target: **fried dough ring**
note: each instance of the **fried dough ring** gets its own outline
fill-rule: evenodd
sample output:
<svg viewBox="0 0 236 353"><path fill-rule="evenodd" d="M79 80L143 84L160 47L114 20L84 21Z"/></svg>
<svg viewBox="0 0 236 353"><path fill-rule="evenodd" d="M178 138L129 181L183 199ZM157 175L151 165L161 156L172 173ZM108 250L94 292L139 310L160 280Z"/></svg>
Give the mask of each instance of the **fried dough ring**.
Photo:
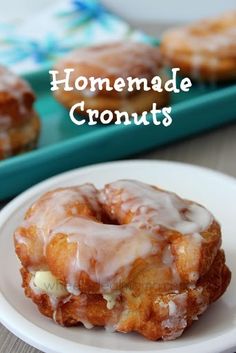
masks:
<svg viewBox="0 0 236 353"><path fill-rule="evenodd" d="M36 147L39 135L40 129L40 121L36 113L37 112L32 111L30 120L18 127L17 127L2 131L0 131L0 160L31 150Z"/></svg>
<svg viewBox="0 0 236 353"><path fill-rule="evenodd" d="M198 80L209 81L218 81L235 80L236 76L236 12L233 11L218 18L202 21L192 25L171 30L165 33L161 46L161 51L165 61L168 66L180 68L182 74Z"/></svg>
<svg viewBox="0 0 236 353"><path fill-rule="evenodd" d="M32 113L33 105L35 98L34 94L28 83L3 66L0 66L0 131L6 130L19 127L28 122L32 117Z"/></svg>
<svg viewBox="0 0 236 353"><path fill-rule="evenodd" d="M25 293L29 297L37 304L40 311L60 324L67 326L77 325L81 322L86 326L106 326L120 332L136 331L150 339L175 339L214 301L224 293L230 281L230 272L226 266L224 254L220 249L221 239L220 226L209 212L201 206L155 187L132 181L119 181L107 185L99 191L89 183L79 187L63 188L46 193L27 212L23 224L15 231L15 248L23 267L21 271ZM66 289L62 296L55 298L44 291L38 291L34 286L34 273L43 269L49 270ZM108 309L104 295L110 295L116 293L115 305Z"/></svg>
<svg viewBox="0 0 236 353"><path fill-rule="evenodd" d="M150 82L154 75L163 76L163 80L165 79L162 72L162 64L159 49L143 43L125 42L119 42L81 48L70 54L58 62L55 69L59 71L58 76L59 80L65 78L64 69L71 68L75 70L70 77L70 86L74 87L75 80L78 76L101 78L108 78L112 86L115 80L120 77L125 79L129 76L135 78L145 78ZM103 90L94 92L86 91L87 92L74 90L70 91L65 91L61 85L58 90L54 92L56 99L66 107L70 109L75 104L84 100L86 109L96 109L100 112L106 109L113 111L117 110L122 111L127 111L129 114L134 113L141 114L144 110L151 110L153 102L156 102L159 108L165 106L168 101L168 95L166 91L161 92L149 91L137 91L129 92L125 90L121 92ZM86 112L81 112L78 107L77 112L86 115Z"/></svg>
<svg viewBox="0 0 236 353"><path fill-rule="evenodd" d="M161 294L154 290L147 291L142 285L135 288L124 287L121 291L115 307L111 310L108 309L106 301L101 294L80 294L76 296L71 295L69 301L65 298L60 301L56 311L49 296L44 293L38 294L33 291L30 285L31 275L28 271L22 268L21 272L23 280L22 286L25 290L25 295L33 300L42 314L53 319L59 324L65 326L76 326L82 323L86 327L90 328L93 326L104 326L116 331L125 333L134 331L138 332L148 339L153 340L162 339L167 340L174 339L180 336L184 330L188 327L207 309L208 305L217 300L225 291L230 283L231 275L229 270L225 264L225 257L223 251L219 251L216 256L209 272L200 279L194 288L186 289L177 294L173 293ZM179 310L176 315L174 310Z"/></svg>

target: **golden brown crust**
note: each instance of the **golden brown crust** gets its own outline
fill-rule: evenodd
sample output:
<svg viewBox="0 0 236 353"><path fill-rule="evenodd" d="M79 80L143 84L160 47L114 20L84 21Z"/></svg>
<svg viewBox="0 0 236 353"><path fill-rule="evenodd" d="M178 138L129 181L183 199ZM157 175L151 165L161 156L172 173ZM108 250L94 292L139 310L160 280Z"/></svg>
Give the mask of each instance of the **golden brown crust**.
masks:
<svg viewBox="0 0 236 353"><path fill-rule="evenodd" d="M25 124L31 119L32 115L33 104L35 99L34 94L28 83L3 66L0 66L0 131L19 127L23 124Z"/></svg>
<svg viewBox="0 0 236 353"><path fill-rule="evenodd" d="M6 130L0 131L0 160L15 155L32 150L36 145L38 140L40 129L40 121L36 113L33 110L31 113L31 118L24 124L18 127Z"/></svg>
<svg viewBox="0 0 236 353"><path fill-rule="evenodd" d="M234 80L236 77L236 38L235 34L236 24L236 12L234 11L215 19L202 21L193 25L172 30L165 34L161 46L161 51L165 61L168 66L180 68L182 74L198 80L211 81L217 81Z"/></svg>
<svg viewBox="0 0 236 353"><path fill-rule="evenodd" d="M190 274L194 274L195 270L194 268L196 263L198 263L198 274L200 277L207 273L210 268L218 250L219 250L221 243L221 232L219 224L215 220L207 231L206 231L201 234L204 240L203 240L200 252L196 251L190 237L186 236L178 236L173 240L172 247L172 251L175 257L176 265L178 271L181 277L182 281L187 283L191 281ZM195 261L192 260L195 259ZM194 282L194 276L193 279Z"/></svg>
<svg viewBox="0 0 236 353"><path fill-rule="evenodd" d="M229 284L231 278L231 274L225 263L225 257L223 251L219 251L216 256L210 269L198 282L194 288L185 288L181 293L159 293L156 288L147 287L143 284L139 286L139 294L130 286L126 286L122 288L116 306L111 310L107 309L106 302L101 295L95 294L96 295L82 293L77 296L71 295L68 300L62 299L56 312L47 294L36 294L30 287L31 274L26 270L23 267L21 271L23 282L23 286L26 296L32 299L37 305L40 312L44 315L53 318L60 324L66 326L74 326L80 323L89 324L96 326L112 326L114 330L121 332L130 332L134 331L138 332L150 340L165 339L171 339L176 337L204 312L207 306L219 298L225 291ZM171 313L172 306L179 304L181 309L181 301L183 301L183 312L179 308L179 313ZM151 282L153 278L146 280Z"/></svg>
<svg viewBox="0 0 236 353"><path fill-rule="evenodd" d="M65 285L70 276L71 266L71 259L76 258L77 248L76 242L67 242L67 235L59 232L52 237L47 243L46 249L44 244L45 239L40 236L41 230L37 228L37 224L33 224L26 228L20 227L17 231L24 240L23 242L16 241L16 252L24 267L42 268L49 267L51 272ZM161 228L157 231L166 239L159 246L163 246L164 250L169 243L170 248L170 252L175 258L175 265L182 282L185 283L195 283L196 280L195 275L200 276L204 275L209 269L221 244L221 232L219 224L214 220L207 229L201 233L202 241L200 247L192 241L192 236L184 235L177 231ZM159 261L154 255L144 261L136 261L130 269L129 277L125 278L121 277L118 287L122 286L124 281L130 283L133 279L133 274L142 273L150 268L155 270L152 277L156 278L155 285L172 291L175 287L170 287L172 272L168 269L163 269L157 265ZM132 224L135 217L136 213L129 210L120 217L121 201L115 203L111 201L102 205L102 217L106 216L112 222L120 224ZM100 222L99 215L94 210L93 205L89 203L85 199L85 202L73 203L67 208L65 217L71 217L71 208L76 207L76 211L73 215L78 215ZM82 271L75 279L76 287L81 289L82 293L100 293L101 288L98 283L94 282L88 275ZM55 190L46 194L32 207L28 211L25 218L26 222L42 207L47 207L48 199L59 196L61 190ZM112 197L116 197L117 200L122 199L122 189L111 193ZM153 191L160 190L153 186ZM105 190L109 190L109 186L105 186Z"/></svg>
<svg viewBox="0 0 236 353"><path fill-rule="evenodd" d="M15 233L15 249L23 267L21 271L25 293L29 297L37 304L40 311L45 315L52 318L61 325L72 326L81 322L85 325L106 326L120 332L137 331L149 339L173 339L181 335L184 330L205 311L209 304L218 299L225 291L230 282L231 274L225 263L224 251L220 250L221 242L221 233L220 226L209 212L201 206L155 187L133 181L118 181L107 185L100 192L91 184L68 188L62 188L46 193L27 211L24 222ZM66 290L57 300L51 295L34 287L34 273L43 270L50 271ZM127 232L123 226L129 224L140 227L141 232L135 231L135 243L124 243L126 238L131 239L133 234L125 233L125 239L118 231ZM112 282L103 282L100 271L101 265L104 273L114 265L114 256L121 265L112 272ZM150 243L143 243L145 247L151 245L151 250L144 255L138 257L139 245L143 238L150 239ZM104 295L116 295L114 307L108 308ZM119 252L119 248L127 249L130 245L135 248L134 254ZM117 247L112 248L117 236L122 238ZM95 245L95 253L86 252L88 248ZM174 218L167 219L169 212L175 213ZM127 257L131 259L128 266L123 265ZM100 249L106 249L105 253L100 254ZM83 261L83 256L88 259L88 263ZM154 232L149 234L149 228Z"/></svg>
<svg viewBox="0 0 236 353"><path fill-rule="evenodd" d="M153 103L156 103L158 108L162 107L167 105L169 98L168 92L164 90L162 92L148 91L149 92L141 91L128 97L107 97L104 95L99 95L95 97L87 97L82 95L75 91L67 92L61 89L59 89L55 94L56 98L66 107L69 109L75 104L79 102L84 101L84 108L82 112L79 107L76 110L77 113L83 116L87 116L88 115L86 111L88 109L97 109L100 113L105 110L109 110L113 112L116 110L130 114L134 113L141 114L145 111L151 111Z"/></svg>
<svg viewBox="0 0 236 353"><path fill-rule="evenodd" d="M74 88L76 77L83 76L89 79L90 77L101 78L108 78L112 86L115 80L120 77L124 79L128 77L139 78L145 78L150 82L154 75L158 75L163 76L162 69L162 62L158 48L146 44L129 42L117 42L117 43L81 48L59 61L54 69L59 70L58 79L64 79L64 69L72 67L75 71L71 74L70 85ZM75 89L71 91L65 91L61 85L58 90L54 92L56 99L61 103L68 108L81 101L85 101L85 105L86 109L96 109L101 112L106 109L113 111L117 110L126 111L130 114L134 112L140 114L146 110L150 110L153 102L157 103L158 107L164 106L168 100L168 94L164 91L160 93L153 91L137 91L129 92L126 90L119 92L114 90L110 91L105 90L97 91L93 94L80 92ZM87 115L83 111L81 115Z"/></svg>
<svg viewBox="0 0 236 353"><path fill-rule="evenodd" d="M66 68L72 68L75 70L71 74L70 85L74 86L75 81L79 76L83 76L89 79L90 77L101 78L108 78L112 86L116 79L120 77L126 79L127 77L140 78L145 78L149 81L162 70L162 63L159 48L147 44L128 41L124 42L117 42L94 46L80 48L63 58L56 64L55 69L59 71L58 76L59 79L65 77L63 70ZM99 97L104 95L107 97L112 96L119 97L123 95L119 93L120 92L103 90L98 92ZM125 92L125 95L131 95L135 92Z"/></svg>

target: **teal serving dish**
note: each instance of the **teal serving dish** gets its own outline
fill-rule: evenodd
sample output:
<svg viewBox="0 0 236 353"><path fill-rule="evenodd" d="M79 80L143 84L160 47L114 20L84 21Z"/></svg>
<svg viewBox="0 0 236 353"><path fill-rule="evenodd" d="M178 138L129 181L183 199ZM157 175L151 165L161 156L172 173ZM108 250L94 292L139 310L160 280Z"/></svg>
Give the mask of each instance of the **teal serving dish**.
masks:
<svg viewBox="0 0 236 353"><path fill-rule="evenodd" d="M0 162L0 201L12 197L38 182L51 176L70 169L94 163L118 159L126 157L196 134L236 120L236 85L220 86L205 86L196 84L186 93L172 94L171 100L173 124L166 128L162 125L158 126L151 124L147 126L141 125L97 125L91 126L85 125L77 126L71 122L68 112L53 98L50 89L50 76L47 71L30 74L24 77L31 84L37 95L36 109L41 118L42 128L39 144L36 150L17 156L8 159Z"/></svg>

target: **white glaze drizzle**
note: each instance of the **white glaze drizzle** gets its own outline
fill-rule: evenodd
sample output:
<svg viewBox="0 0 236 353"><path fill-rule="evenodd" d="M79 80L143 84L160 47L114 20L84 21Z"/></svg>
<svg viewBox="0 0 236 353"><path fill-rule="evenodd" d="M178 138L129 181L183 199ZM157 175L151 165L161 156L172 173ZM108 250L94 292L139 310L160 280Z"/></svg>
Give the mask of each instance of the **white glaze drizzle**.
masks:
<svg viewBox="0 0 236 353"><path fill-rule="evenodd" d="M67 235L67 241L73 243L77 244L77 256L72 259L70 273L74 274L69 279L71 288L76 287L76 280L80 272L84 271L88 273L91 279L100 284L104 288L111 288L119 279L119 275L115 281L114 276L122 269L126 271L129 266L138 258L147 256L155 251L158 252L159 248L158 245L155 249L155 240L153 236L147 232L142 231L131 225L123 225L119 226L109 225L92 221L81 217L74 217L66 220L63 224L56 228L51 233L51 237L61 233ZM91 267L91 260L95 260L95 265Z"/></svg>
<svg viewBox="0 0 236 353"><path fill-rule="evenodd" d="M182 199L173 193L154 188L141 182L130 180L121 180L107 185L101 193L100 199L101 203L107 204L111 209L111 213L118 215L118 219L121 223L128 211L133 214L132 219L132 224L136 224L140 229L144 226L149 229L157 230L160 226L180 232L184 234L199 233L207 229L212 222L213 218L210 212L203 207L195 203L188 201ZM120 203L120 213L117 213L116 207Z"/></svg>
<svg viewBox="0 0 236 353"><path fill-rule="evenodd" d="M22 235L21 228L26 228L27 229L31 226L37 226L37 234L43 245L44 254L40 253L35 248L33 261L45 254L48 239L50 232L64 222L68 215L68 210L70 210L71 214L75 213L75 205L81 203L89 203L91 207L96 212L98 219L100 216L100 206L97 199L97 192L92 184L85 184L80 187L62 188L46 194L33 204L31 208L31 215L23 221L21 227L16 230L15 235L17 241L26 245L28 240Z"/></svg>
<svg viewBox="0 0 236 353"><path fill-rule="evenodd" d="M24 115L30 113L31 113L32 107L30 107L29 111L27 111L25 106L24 99L24 94L28 92L33 94L33 93L30 87L27 82L21 79L16 75L12 72L6 68L2 66L0 66L0 93L4 93L5 92L9 94L11 96L15 98L18 104L19 114ZM12 117L7 115L0 115L0 130L4 130L10 128L11 126L12 121Z"/></svg>
<svg viewBox="0 0 236 353"><path fill-rule="evenodd" d="M87 300L87 295L85 294L81 294L80 297L80 304L76 311L77 316L78 314L79 321L83 324L85 328L89 329L93 328L93 326L89 321L86 314Z"/></svg>
<svg viewBox="0 0 236 353"><path fill-rule="evenodd" d="M120 278L128 275L132 264L138 258L144 258L154 254L160 256L162 265L172 269L174 283L177 285L177 291L172 291L178 293L179 275L175 265L175 258L172 253L170 244L166 243L161 232L162 227L178 232L190 238L193 245L200 248L202 241L201 233L211 225L214 217L205 208L192 202L181 199L175 194L157 189L143 183L129 180L122 180L110 184L98 192L91 184L85 184L79 187L63 188L46 194L33 205L30 214L16 232L16 242L27 246L27 240L21 232L21 228L27 228L36 224L38 234L44 246L44 251L51 240L58 234L65 234L69 243L77 244L77 251L76 256L72 258L67 283L67 291L73 295L82 297L77 282L79 274L83 271L87 272L90 278L101 285L102 293L111 294L114 286L119 282ZM170 329L172 333L164 339L172 339L180 335L186 326L186 293L178 294L177 299L168 303L169 309L169 319L162 323L163 327ZM118 222L123 223L128 213L132 214L131 224L115 225L103 224L81 216L77 211L76 204L82 202L88 203L95 212L97 220L101 219L101 205L107 207L110 213ZM86 295L78 313L81 321L87 328L93 327L84 316L84 307L88 301ZM54 318L56 321L58 298L50 298L54 312ZM190 274L190 281L196 282L199 274L194 272ZM30 286L36 294L41 294L31 282ZM178 321L178 332L173 333L173 328ZM202 301L200 290L199 292L199 301ZM201 306L205 310L207 303Z"/></svg>
<svg viewBox="0 0 236 353"><path fill-rule="evenodd" d="M166 32L163 39L170 50L178 50L181 48L186 48L197 54L203 53L216 54L217 56L229 56L236 57L236 11L212 20L205 20L193 25L183 27Z"/></svg>
<svg viewBox="0 0 236 353"><path fill-rule="evenodd" d="M97 222L75 215L75 202L89 202L99 216L100 210L96 189L90 183L79 187L60 189L45 195L32 206L31 214L23 223L21 228L16 231L16 241L27 246L27 240L21 234L20 229L36 225L38 234L41 239L45 253L47 245L56 234L61 233L67 235L67 241L77 244L77 251L76 256L72 258L71 263L70 278L67 279L67 289L71 293L78 295L77 281L79 273L83 271L87 272L92 280L98 283L104 288L112 288L112 282L116 274L119 279L120 270L129 272L129 267L137 258L157 254L163 251L162 260L164 265L171 267L177 284L179 280L170 246L159 247L160 242L164 241L163 236L159 234L160 226L177 231L192 237L192 242L200 248L202 239L200 233L209 227L213 219L212 215L203 207L194 203L180 199L176 194L156 189L141 182L131 181L120 181L107 185L100 193L100 203L111 207L111 214L115 213L115 207L119 204L120 212L116 211L116 218L121 224L128 211L132 213L132 223L127 225L109 225ZM197 273L191 273L192 280L199 278ZM70 217L68 213L69 204L72 210ZM91 259L95 260L95 265L91 266Z"/></svg>
<svg viewBox="0 0 236 353"><path fill-rule="evenodd" d="M168 307L169 315L168 319L162 321L162 326L164 329L168 329L169 333L168 333L164 336L163 337L164 340L172 340L180 336L183 332L187 325L187 300L188 296L187 293L183 292L183 293L176 295L174 300L170 300L168 303Z"/></svg>
<svg viewBox="0 0 236 353"><path fill-rule="evenodd" d="M201 68L206 65L211 71L209 79L210 81L214 82L216 73L222 62L222 59L232 60L236 60L236 11L233 11L215 19L202 21L193 25L183 27L171 30L166 32L163 38L163 44L165 56L165 62L168 67L171 63L171 58L177 56L179 61L181 60L185 61L191 59L192 69L192 74L193 78L198 79L201 77Z"/></svg>
<svg viewBox="0 0 236 353"><path fill-rule="evenodd" d="M56 68L61 70L64 66L68 67L71 63L71 67L76 69L76 75L80 70L80 65L85 65L94 69L98 68L108 75L114 75L117 77L127 78L129 76L135 77L150 78L157 73L161 65L159 50L147 44L128 41L126 42L119 42L97 46L94 46L82 48L71 53L59 62Z"/></svg>
<svg viewBox="0 0 236 353"><path fill-rule="evenodd" d="M200 233L207 229L213 221L213 217L210 212L203 207L195 203L188 201L182 199L173 193L154 188L146 184L140 182L128 180L121 180L108 185L100 192L100 199L101 203L107 205L111 216L115 216L121 224L123 223L129 211L132 215L131 223L139 229L145 228L154 232L158 237L160 242L164 240L160 232L160 227L162 227L179 232L191 238L191 241L197 252L201 252L202 238ZM166 244L163 250L162 257L163 264L170 268L172 272L173 278L176 284L180 283L180 279L171 250L170 245ZM191 283L196 283L199 277L198 268L198 259L196 259L194 266L196 270L188 275ZM119 210L116 209L119 204Z"/></svg>

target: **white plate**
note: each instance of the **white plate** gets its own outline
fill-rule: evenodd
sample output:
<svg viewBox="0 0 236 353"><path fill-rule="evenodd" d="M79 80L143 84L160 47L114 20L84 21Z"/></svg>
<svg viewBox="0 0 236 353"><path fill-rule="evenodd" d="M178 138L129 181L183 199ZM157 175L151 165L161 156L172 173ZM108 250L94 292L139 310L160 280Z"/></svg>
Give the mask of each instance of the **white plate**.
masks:
<svg viewBox="0 0 236 353"><path fill-rule="evenodd" d="M80 169L57 176L37 185L24 193L11 202L0 214L0 319L5 326L24 341L48 353L85 353L108 352L119 353L144 352L187 353L215 353L224 351L233 352L233 347L236 347L236 280L234 275L230 286L226 294L216 303L180 338L175 341L167 342L151 342L136 334L107 333L104 329L66 328L58 326L52 321L40 315L30 300L25 298L20 285L21 281L18 270L19 266L14 253L12 238L13 231L19 223L25 211L37 196L48 190L57 187L92 182L101 187L105 183L122 178L131 178L158 185L164 188L175 191L184 197L200 202L210 209L221 222L223 229L223 245L226 251L227 261L231 269L236 269L236 183L234 179L207 169L177 163L156 161L129 161L104 164Z"/></svg>

